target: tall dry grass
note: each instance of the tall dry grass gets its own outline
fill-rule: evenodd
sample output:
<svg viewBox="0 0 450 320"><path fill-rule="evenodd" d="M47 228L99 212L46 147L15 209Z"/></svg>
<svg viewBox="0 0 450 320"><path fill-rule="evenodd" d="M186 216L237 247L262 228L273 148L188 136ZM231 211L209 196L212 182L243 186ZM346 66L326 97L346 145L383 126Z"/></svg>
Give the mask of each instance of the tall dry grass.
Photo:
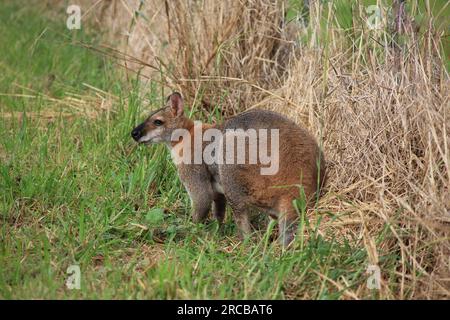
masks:
<svg viewBox="0 0 450 320"><path fill-rule="evenodd" d="M163 87L180 90L191 105L200 104L206 112L219 104L225 115L256 107L269 108L286 114L310 129L322 142L329 165L328 191L318 204L319 212L330 212L339 217L322 223L322 228L336 229L341 236L357 238L366 247L371 263L378 264L380 254L396 253L400 258L399 267L383 279L382 298L450 298L450 159L449 78L440 55L441 33L433 28L431 13L429 25L418 27L405 22L398 35L380 30L369 30L364 22L365 12L361 6L354 5L351 29L344 29L339 23L334 2L310 1L308 25L285 19L286 1L155 1L111 0L94 3L85 0L84 7L90 9L86 17L106 34L108 41L118 47L121 64L133 70L139 70L143 80L161 81ZM354 292L359 297L367 295L365 283ZM386 227L391 235L380 239L379 235ZM393 277L397 285L394 290L387 284Z"/></svg>

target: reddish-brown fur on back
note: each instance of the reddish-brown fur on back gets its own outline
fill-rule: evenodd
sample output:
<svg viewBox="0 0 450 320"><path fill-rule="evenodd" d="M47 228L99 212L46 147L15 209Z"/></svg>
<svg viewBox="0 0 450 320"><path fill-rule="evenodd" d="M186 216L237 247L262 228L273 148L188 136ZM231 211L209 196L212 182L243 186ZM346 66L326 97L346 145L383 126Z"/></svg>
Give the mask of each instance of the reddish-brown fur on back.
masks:
<svg viewBox="0 0 450 320"><path fill-rule="evenodd" d="M274 175L260 175L260 164L254 165L237 166L235 165L225 166L220 175L226 176L230 175L242 185L246 186L251 202L258 206L271 208L275 206L281 197L290 197L294 198L299 196L299 185L303 187L307 200L312 200L318 189L317 186L321 184L325 173L325 160L314 138L305 130L283 116L270 111L260 110L255 110L237 116L225 123L224 129L230 128L279 129L279 172ZM227 179L232 186L234 182Z"/></svg>
<svg viewBox="0 0 450 320"><path fill-rule="evenodd" d="M270 111L254 110L237 116L224 123L224 129L232 128L253 129L279 129L279 171L274 175L260 175L260 164L252 165L225 165L219 166L219 173L225 194L236 215L245 215L250 207L256 207L273 217L280 219L280 226L284 235L283 243L287 245L291 242L295 232L295 225L298 215L291 202L300 196L300 186L302 187L309 203L318 195L319 187L323 184L325 172L325 160L314 138L305 130L297 125L292 121L279 114ZM248 218L240 218L245 229L248 224Z"/></svg>

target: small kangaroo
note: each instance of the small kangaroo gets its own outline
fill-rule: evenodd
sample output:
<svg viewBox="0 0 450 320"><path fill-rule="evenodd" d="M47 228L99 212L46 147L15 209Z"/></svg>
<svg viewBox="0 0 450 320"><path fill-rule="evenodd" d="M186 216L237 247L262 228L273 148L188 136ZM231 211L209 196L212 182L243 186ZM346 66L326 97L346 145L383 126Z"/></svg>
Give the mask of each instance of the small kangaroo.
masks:
<svg viewBox="0 0 450 320"><path fill-rule="evenodd" d="M315 139L305 130L292 121L277 113L263 110L251 110L235 116L218 125L210 125L192 121L184 115L182 95L175 91L167 99L166 105L153 113L142 123L132 130L131 137L139 143L149 144L163 142L168 146L176 163L179 176L190 197L193 208L192 216L194 222L201 222L206 218L212 206L213 216L222 224L225 215L226 203L231 207L234 220L240 231L241 236L246 236L253 231L249 218L250 209L256 209L278 220L281 244L286 247L291 243L295 236L298 215L292 201L299 196L299 185L303 186L308 203L317 195L325 180L325 159ZM216 151L211 153L217 161L219 153L234 150L228 144L230 130L237 130L241 133L252 129L258 132L262 129L278 131L278 141L272 136L265 144L269 149L278 143L278 150L271 149L272 153L277 151L278 159L274 160L278 169L275 173L262 174L263 161L258 159L252 163L223 161L208 162L203 160L199 162L192 161L196 138L207 133L211 128L224 136L207 141L204 136L197 148L203 153L212 142L219 142ZM246 136L244 147L265 145L263 139L267 136L257 136L256 140L250 141L250 135ZM190 134L184 136L176 135L179 128ZM239 155L239 151L227 159L236 160ZM181 162L180 160L184 155L189 161ZM182 143L190 142L187 146Z"/></svg>

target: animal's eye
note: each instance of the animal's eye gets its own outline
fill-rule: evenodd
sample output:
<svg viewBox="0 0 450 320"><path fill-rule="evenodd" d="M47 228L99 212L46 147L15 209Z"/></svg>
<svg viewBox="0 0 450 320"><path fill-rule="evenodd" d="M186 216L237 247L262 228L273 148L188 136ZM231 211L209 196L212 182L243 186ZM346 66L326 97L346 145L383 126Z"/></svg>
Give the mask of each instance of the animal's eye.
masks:
<svg viewBox="0 0 450 320"><path fill-rule="evenodd" d="M153 121L154 125L157 126L161 126L163 123L164 122L158 119L157 119Z"/></svg>

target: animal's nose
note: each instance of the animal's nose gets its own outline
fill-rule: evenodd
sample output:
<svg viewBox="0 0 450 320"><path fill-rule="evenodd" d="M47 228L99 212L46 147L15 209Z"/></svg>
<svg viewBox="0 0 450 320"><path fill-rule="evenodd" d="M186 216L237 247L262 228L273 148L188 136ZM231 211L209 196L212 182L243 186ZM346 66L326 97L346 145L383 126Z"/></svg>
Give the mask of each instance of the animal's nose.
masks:
<svg viewBox="0 0 450 320"><path fill-rule="evenodd" d="M136 128L132 130L131 135L134 140L137 141L142 137L142 131L140 127L136 127Z"/></svg>

